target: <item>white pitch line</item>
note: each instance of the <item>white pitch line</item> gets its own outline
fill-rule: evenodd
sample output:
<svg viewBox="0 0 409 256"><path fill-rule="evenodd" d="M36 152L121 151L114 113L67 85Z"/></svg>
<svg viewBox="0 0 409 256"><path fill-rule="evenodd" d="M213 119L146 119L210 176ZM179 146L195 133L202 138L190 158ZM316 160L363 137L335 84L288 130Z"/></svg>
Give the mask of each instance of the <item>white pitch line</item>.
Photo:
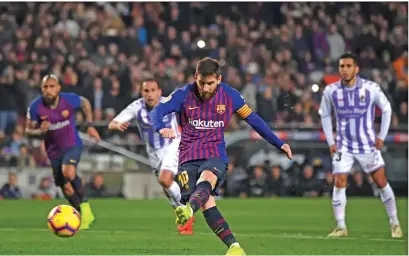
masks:
<svg viewBox="0 0 409 256"><path fill-rule="evenodd" d="M265 236L277 238L282 238L305 239L329 240L367 240L372 241L395 242L407 242L407 239L398 239L384 238L356 237L349 237L333 238L329 238L325 236L320 236L306 235L301 233L295 234L289 234L287 233L277 234L261 233L257 234L241 233L237 233L234 235L241 236ZM90 233L136 233L136 231L130 230L97 230L99 229L94 230L84 230L85 232ZM24 228L20 229L16 228L0 228L0 231L16 231L27 230L32 231L49 232L49 229L31 228ZM212 233L195 232L194 234L209 236L214 236L214 234Z"/></svg>

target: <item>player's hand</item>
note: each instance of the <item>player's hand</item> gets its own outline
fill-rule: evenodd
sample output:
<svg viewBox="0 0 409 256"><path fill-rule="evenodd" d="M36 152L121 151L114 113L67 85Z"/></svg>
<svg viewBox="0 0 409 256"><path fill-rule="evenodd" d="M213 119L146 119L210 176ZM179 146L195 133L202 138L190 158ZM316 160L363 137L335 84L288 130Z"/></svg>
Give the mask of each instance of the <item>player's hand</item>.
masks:
<svg viewBox="0 0 409 256"><path fill-rule="evenodd" d="M96 140L96 142L100 141L100 136L97 130L93 127L89 127L87 130L88 135L92 137Z"/></svg>
<svg viewBox="0 0 409 256"><path fill-rule="evenodd" d="M288 144L284 144L283 146L282 144L281 150L285 152L287 156L288 159L292 160L292 152L290 146Z"/></svg>
<svg viewBox="0 0 409 256"><path fill-rule="evenodd" d="M334 144L330 146L330 154L332 158L333 156L337 151L336 144Z"/></svg>
<svg viewBox="0 0 409 256"><path fill-rule="evenodd" d="M42 123L41 121L40 129L42 133L46 133L49 129L50 123L47 121L43 121Z"/></svg>
<svg viewBox="0 0 409 256"><path fill-rule="evenodd" d="M158 132L163 136L161 137L172 139L176 138L176 134L174 130L169 128L163 128Z"/></svg>
<svg viewBox="0 0 409 256"><path fill-rule="evenodd" d="M116 128L116 129L122 132L126 131L129 126L130 126L130 122L125 122L123 123L117 123Z"/></svg>
<svg viewBox="0 0 409 256"><path fill-rule="evenodd" d="M384 145L384 141L380 138L376 138L375 145L376 149L380 150L382 149Z"/></svg>

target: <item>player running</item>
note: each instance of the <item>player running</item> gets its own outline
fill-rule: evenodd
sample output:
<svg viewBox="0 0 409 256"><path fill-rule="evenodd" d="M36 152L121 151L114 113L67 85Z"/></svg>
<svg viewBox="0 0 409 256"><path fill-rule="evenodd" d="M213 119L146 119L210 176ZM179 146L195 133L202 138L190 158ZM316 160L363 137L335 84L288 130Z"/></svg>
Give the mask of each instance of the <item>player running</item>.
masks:
<svg viewBox="0 0 409 256"><path fill-rule="evenodd" d="M335 182L332 199L333 210L337 226L329 236L334 237L348 236L345 218L347 176L351 169L355 159L358 161L364 171L371 175L376 185L380 188L382 201L388 214L393 238L401 238L403 234L398 220L396 203L394 194L385 176L384 161L380 151L383 147L385 138L388 132L392 113L390 104L379 85L374 82L358 77L359 68L355 54L346 53L341 56L339 62L339 73L343 79L327 86L324 91L322 98L319 112L321 116L322 124L332 159ZM376 137L374 129L375 105L382 109L382 117L380 133ZM337 123L337 137L335 142L333 136L332 121L331 114L333 106Z"/></svg>
<svg viewBox="0 0 409 256"><path fill-rule="evenodd" d="M228 247L227 255L245 255L244 251L236 240L227 223L219 211L214 198L225 179L228 162L224 139L224 131L233 113L245 120L264 138L273 145L286 153L288 158L292 158L291 150L289 146L276 137L264 121L250 109L239 92L221 81L220 64L215 60L206 57L198 62L195 75L196 82L175 91L168 97L162 100L160 104L151 112L150 117L155 128L164 138L176 138L177 130L167 127L163 121L163 116L173 112L178 112L182 130L182 136L179 148L179 165L178 180L182 193L182 202L187 203L175 209L177 223L183 225L191 219L196 211L202 209L205 218L209 226Z"/></svg>
<svg viewBox="0 0 409 256"><path fill-rule="evenodd" d="M43 77L41 86L42 96L37 97L30 105L27 112L27 122L25 132L27 136L39 136L44 139L46 150L52 166L55 184L61 188L69 203L81 213L81 229L88 229L95 218L93 214L89 203L85 197L85 193L83 184L76 172L76 168L79 162L83 145L76 128L75 110L80 107L84 113L89 124L93 121L92 116L92 111L90 102L85 98L72 93L62 93L58 78L54 75L50 74ZM88 134L98 141L101 138L95 128L88 126Z"/></svg>
<svg viewBox="0 0 409 256"><path fill-rule="evenodd" d="M174 180L175 175L177 175L178 167L178 149L180 141L180 134L178 130L178 123L175 113L163 117L164 126L176 130L175 139L164 139L153 127L148 113L160 102L162 91L156 80L147 80L142 85L142 98L133 102L109 123L109 129L114 130L124 131L129 127L131 119L136 119L141 136L145 142L148 154L154 173L168 198L171 204L175 208L180 206L181 194L179 186ZM179 234L193 234L193 219L186 224L178 227Z"/></svg>

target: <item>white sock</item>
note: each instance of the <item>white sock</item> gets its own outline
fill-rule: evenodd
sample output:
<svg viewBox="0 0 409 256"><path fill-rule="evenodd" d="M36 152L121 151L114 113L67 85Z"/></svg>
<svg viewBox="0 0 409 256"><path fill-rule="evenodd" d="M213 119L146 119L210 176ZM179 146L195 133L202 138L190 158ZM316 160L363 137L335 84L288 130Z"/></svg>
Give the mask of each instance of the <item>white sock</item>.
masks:
<svg viewBox="0 0 409 256"><path fill-rule="evenodd" d="M169 200L172 206L175 208L182 205L184 204L180 203L181 197L180 186L179 188L178 184L174 181L170 187L165 189L169 197L170 197Z"/></svg>
<svg viewBox="0 0 409 256"><path fill-rule="evenodd" d="M345 218L345 210L347 202L346 195L346 188L340 188L334 187L333 191L332 202L333 210L335 219L337 222L337 227L342 229L346 229Z"/></svg>
<svg viewBox="0 0 409 256"><path fill-rule="evenodd" d="M380 196L382 201L384 205L390 220L390 224L392 225L399 224L399 221L397 217L397 210L395 197L394 193L392 189L388 183L384 188L380 190Z"/></svg>

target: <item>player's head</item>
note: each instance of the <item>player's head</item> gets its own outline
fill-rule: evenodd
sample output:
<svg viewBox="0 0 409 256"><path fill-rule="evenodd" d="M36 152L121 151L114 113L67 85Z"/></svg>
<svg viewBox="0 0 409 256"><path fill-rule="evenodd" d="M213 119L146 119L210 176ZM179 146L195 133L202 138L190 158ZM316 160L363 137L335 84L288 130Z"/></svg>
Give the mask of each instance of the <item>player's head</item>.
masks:
<svg viewBox="0 0 409 256"><path fill-rule="evenodd" d="M221 81L221 76L220 65L218 61L214 59L208 58L204 58L198 62L196 69L195 75L195 79L200 96L204 98L204 99L208 99L212 97L215 93L217 88Z"/></svg>
<svg viewBox="0 0 409 256"><path fill-rule="evenodd" d="M162 91L159 84L157 80L151 79L146 79L142 84L142 95L145 100L146 104L150 107L154 107L159 103L161 95L162 95Z"/></svg>
<svg viewBox="0 0 409 256"><path fill-rule="evenodd" d="M41 90L45 101L49 104L53 104L56 100L61 89L61 85L60 85L58 77L52 74L47 74L49 75L44 76L41 83Z"/></svg>
<svg viewBox="0 0 409 256"><path fill-rule="evenodd" d="M357 58L355 54L351 53L346 53L342 55L341 56L339 60L339 73L341 76L342 80L344 83L348 83L355 78L355 77L359 71L359 67L357 62Z"/></svg>

